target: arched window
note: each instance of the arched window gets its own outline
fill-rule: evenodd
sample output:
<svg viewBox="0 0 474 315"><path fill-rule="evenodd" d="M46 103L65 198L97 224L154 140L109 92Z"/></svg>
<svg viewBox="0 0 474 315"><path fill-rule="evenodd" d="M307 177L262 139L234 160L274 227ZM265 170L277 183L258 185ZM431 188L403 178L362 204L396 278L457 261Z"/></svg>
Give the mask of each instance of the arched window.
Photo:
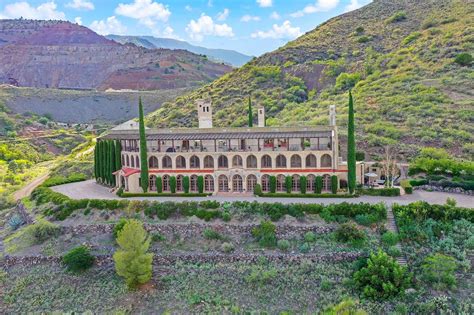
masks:
<svg viewBox="0 0 474 315"><path fill-rule="evenodd" d="M322 179L323 183L323 190L327 191L331 190L331 179L330 175L326 174L324 174Z"/></svg>
<svg viewBox="0 0 474 315"><path fill-rule="evenodd" d="M232 166L235 167L242 167L243 165L243 164L241 156L237 155L235 155L232 160Z"/></svg>
<svg viewBox="0 0 474 315"><path fill-rule="evenodd" d="M212 156L205 156L204 161L204 168L214 168L214 160Z"/></svg>
<svg viewBox="0 0 474 315"><path fill-rule="evenodd" d="M126 166L125 155L122 154L121 157L121 164L124 166Z"/></svg>
<svg viewBox="0 0 474 315"><path fill-rule="evenodd" d="M200 167L200 161L198 157L194 155L192 157L191 155L190 162L190 168L192 168L199 169Z"/></svg>
<svg viewBox="0 0 474 315"><path fill-rule="evenodd" d="M317 166L317 160L315 155L313 154L309 154L306 158L306 168L316 168Z"/></svg>
<svg viewBox="0 0 474 315"><path fill-rule="evenodd" d="M130 164L130 160L128 155L126 155L126 166L128 166L129 168Z"/></svg>
<svg viewBox="0 0 474 315"><path fill-rule="evenodd" d="M219 192L227 192L229 191L228 180L227 176L223 175L220 175L218 178L218 188Z"/></svg>
<svg viewBox="0 0 474 315"><path fill-rule="evenodd" d="M176 178L176 191L178 192L182 192L183 190L183 177L182 175L178 175Z"/></svg>
<svg viewBox="0 0 474 315"><path fill-rule="evenodd" d="M299 192L300 190L300 176L295 174L295 175L292 176L292 191L295 192Z"/></svg>
<svg viewBox="0 0 474 315"><path fill-rule="evenodd" d="M136 163L135 163L137 168L141 167L140 166L140 161L138 156L136 156L135 160L136 158Z"/></svg>
<svg viewBox="0 0 474 315"><path fill-rule="evenodd" d="M294 168L301 168L302 164L301 157L298 155L296 154L291 156L291 167Z"/></svg>
<svg viewBox="0 0 474 315"><path fill-rule="evenodd" d="M308 193L311 193L315 191L315 175L310 174L310 175L307 176L307 185L306 189Z"/></svg>
<svg viewBox="0 0 474 315"><path fill-rule="evenodd" d="M204 179L204 190L207 192L214 192L214 180L212 176L210 175L206 175Z"/></svg>
<svg viewBox="0 0 474 315"><path fill-rule="evenodd" d="M168 156L164 156L162 159L162 168L167 169L172 168L172 159Z"/></svg>
<svg viewBox="0 0 474 315"><path fill-rule="evenodd" d="M149 190L152 191L157 191L156 182L156 177L155 175L151 175L150 177L149 175Z"/></svg>
<svg viewBox="0 0 474 315"><path fill-rule="evenodd" d="M158 168L158 158L154 156L151 156L149 159L149 168Z"/></svg>
<svg viewBox="0 0 474 315"><path fill-rule="evenodd" d="M276 189L278 192L282 192L285 191L285 176L280 174L280 175L277 176L277 185Z"/></svg>
<svg viewBox="0 0 474 315"><path fill-rule="evenodd" d="M170 191L170 179L169 175L164 175L162 179L163 191L168 192Z"/></svg>
<svg viewBox="0 0 474 315"><path fill-rule="evenodd" d="M276 158L276 167L279 168L285 168L287 167L286 158L284 155L278 155Z"/></svg>
<svg viewBox="0 0 474 315"><path fill-rule="evenodd" d="M328 154L324 154L321 158L321 167L331 167L332 165L331 156Z"/></svg>
<svg viewBox="0 0 474 315"><path fill-rule="evenodd" d="M234 175L232 179L232 184L234 193L235 192L242 192L243 190L243 181L241 176L239 175Z"/></svg>
<svg viewBox="0 0 474 315"><path fill-rule="evenodd" d="M135 167L135 159L132 155L131 158L131 167Z"/></svg>
<svg viewBox="0 0 474 315"><path fill-rule="evenodd" d="M257 168L257 158L253 155L249 155L246 160L246 167L249 168Z"/></svg>
<svg viewBox="0 0 474 315"><path fill-rule="evenodd" d="M182 169L186 168L186 159L182 156L177 156L176 159L176 168L178 168Z"/></svg>
<svg viewBox="0 0 474 315"><path fill-rule="evenodd" d="M218 168L228 168L228 160L226 156L222 155L220 157L219 155L218 162Z"/></svg>
<svg viewBox="0 0 474 315"><path fill-rule="evenodd" d="M253 192L256 184L257 184L257 179L255 175L251 174L247 176L247 192Z"/></svg>
<svg viewBox="0 0 474 315"><path fill-rule="evenodd" d="M270 190L270 176L268 175L263 175L261 179L262 183L262 191L265 192L269 192Z"/></svg>
<svg viewBox="0 0 474 315"><path fill-rule="evenodd" d="M270 156L268 155L264 155L263 157L262 155L261 162L261 168L272 168L272 160Z"/></svg>
<svg viewBox="0 0 474 315"><path fill-rule="evenodd" d="M198 192L198 188L197 183L198 176L196 175L192 175L190 178L190 191L193 192Z"/></svg>

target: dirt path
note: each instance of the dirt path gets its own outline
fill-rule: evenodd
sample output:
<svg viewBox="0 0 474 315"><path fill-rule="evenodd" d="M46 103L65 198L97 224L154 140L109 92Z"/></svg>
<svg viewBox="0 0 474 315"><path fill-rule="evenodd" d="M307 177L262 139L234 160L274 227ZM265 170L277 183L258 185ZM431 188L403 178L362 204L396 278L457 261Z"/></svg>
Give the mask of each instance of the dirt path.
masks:
<svg viewBox="0 0 474 315"><path fill-rule="evenodd" d="M29 196L35 188L42 184L49 176L49 170L48 172L36 178L25 186L13 194L14 200L16 201Z"/></svg>

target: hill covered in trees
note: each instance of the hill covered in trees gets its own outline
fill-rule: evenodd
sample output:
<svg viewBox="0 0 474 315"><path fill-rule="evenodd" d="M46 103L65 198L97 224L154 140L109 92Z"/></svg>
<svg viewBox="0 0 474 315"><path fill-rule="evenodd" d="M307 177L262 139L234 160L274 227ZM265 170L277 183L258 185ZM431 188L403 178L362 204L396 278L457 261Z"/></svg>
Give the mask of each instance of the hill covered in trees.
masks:
<svg viewBox="0 0 474 315"><path fill-rule="evenodd" d="M352 88L355 102L358 150L366 150L373 156L378 155L382 147L388 144L397 145L401 155L407 158L414 155L422 146L433 146L444 147L457 156L472 156L474 152L473 140L474 94L473 66L469 56L474 54L474 5L471 1L451 0L376 0L370 4L358 10L341 15L326 22L276 51L264 55L229 73L207 85L166 104L147 118L150 126L197 126L197 121L194 101L204 97L213 99L215 126L244 126L247 122L247 110L246 97L251 93L255 105L264 105L268 114L267 125L312 125L328 123L328 105L337 104L338 122L342 133L346 133L348 90Z"/></svg>

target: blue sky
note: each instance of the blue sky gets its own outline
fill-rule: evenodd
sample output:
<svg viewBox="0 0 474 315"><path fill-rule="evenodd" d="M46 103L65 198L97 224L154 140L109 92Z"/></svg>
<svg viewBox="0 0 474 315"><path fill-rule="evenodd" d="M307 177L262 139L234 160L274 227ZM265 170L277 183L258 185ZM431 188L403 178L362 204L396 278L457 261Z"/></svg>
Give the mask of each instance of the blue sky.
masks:
<svg viewBox="0 0 474 315"><path fill-rule="evenodd" d="M257 56L277 48L310 30L330 18L365 5L372 0L210 0L13 0L0 0L0 18L15 18L19 17L41 19L60 19L73 21L88 27L101 34L140 35L151 35L159 37L169 37L184 40L194 44L212 48L226 48Z"/></svg>

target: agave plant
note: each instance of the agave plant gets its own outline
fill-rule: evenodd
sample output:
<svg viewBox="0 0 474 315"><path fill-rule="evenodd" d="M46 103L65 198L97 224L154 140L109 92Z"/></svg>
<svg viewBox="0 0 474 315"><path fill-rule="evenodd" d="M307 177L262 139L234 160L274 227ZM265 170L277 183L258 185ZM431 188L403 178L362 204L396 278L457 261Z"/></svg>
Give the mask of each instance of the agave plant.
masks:
<svg viewBox="0 0 474 315"><path fill-rule="evenodd" d="M25 223L23 219L18 215L14 215L9 219L8 224L11 228L12 230L16 230L17 229L22 225Z"/></svg>

